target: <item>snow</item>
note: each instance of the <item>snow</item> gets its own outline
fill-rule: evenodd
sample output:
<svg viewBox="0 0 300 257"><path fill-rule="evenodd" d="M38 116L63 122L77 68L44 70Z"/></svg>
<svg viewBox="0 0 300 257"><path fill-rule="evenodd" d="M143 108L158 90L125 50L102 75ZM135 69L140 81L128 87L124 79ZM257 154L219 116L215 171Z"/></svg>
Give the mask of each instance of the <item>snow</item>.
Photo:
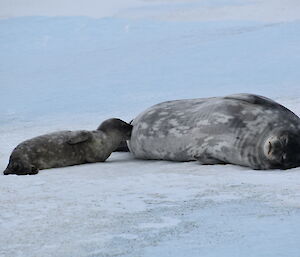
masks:
<svg viewBox="0 0 300 257"><path fill-rule="evenodd" d="M127 153L115 153L105 164L95 164L41 171L37 176L1 176L1 249L3 256L189 256L258 256L298 256L299 247L299 204L300 200L299 187L300 174L298 169L286 171L256 171L230 165L220 166L200 166L193 162L185 163L176 163L160 161L136 161Z"/></svg>
<svg viewBox="0 0 300 257"><path fill-rule="evenodd" d="M0 42L1 46L0 59L4 60L0 64L1 87L6 96L0 103L0 110L4 116L2 120L25 119L39 116L75 113L100 113L104 115L109 112L109 116L119 115L126 110L130 119L149 106L165 100L230 94L242 92L255 93L272 97L300 97L298 69L300 63L299 54L300 22L270 24L251 22L166 22L139 20L135 21L111 18L103 19L95 19L80 17L60 17L54 18L34 17L3 20L0 24L1 34ZM26 104L25 98L30 103ZM130 29L125 28L129 25Z"/></svg>
<svg viewBox="0 0 300 257"><path fill-rule="evenodd" d="M59 1L53 1L52 9L32 2L27 9L17 3L0 9L1 17L27 16L0 20L0 88L1 92L0 111L0 170L5 170L10 153L17 144L31 137L58 130L95 129L105 118L116 117L129 121L152 104L167 100L222 95L244 92L255 93L271 97L300 115L300 81L298 69L300 65L300 36L299 5L297 1L289 0L282 4L278 1L130 1L126 2L114 1L95 19L95 10L73 6L67 13L70 2L61 0L61 12L57 11ZM300 241L300 168L283 171L258 171L231 165L202 166L195 162L142 161L133 159L130 153L113 153L107 162L41 171L37 176L0 176L0 257L56 256L60 257L155 256L185 256L224 257L229 256L298 257ZM251 16L258 7L262 11ZM55 14L69 17L48 17ZM1 7L9 1L1 1ZM93 0L86 5L93 5ZM86 15L91 17L71 16Z"/></svg>
<svg viewBox="0 0 300 257"><path fill-rule="evenodd" d="M129 8L138 7L144 6L143 1L135 0L128 0L124 1L120 0L112 0L108 1L102 0L75 0L77 1L69 0L45 0L41 1L37 0L1 0L0 7L0 18L8 18L22 16L36 16L34 15L43 16L88 16L97 18L101 18L113 16L120 12Z"/></svg>
<svg viewBox="0 0 300 257"><path fill-rule="evenodd" d="M8 18L22 16L87 16L95 18L113 17L135 19L150 19L174 21L205 21L242 20L252 20L266 22L273 22L294 21L299 19L300 8L300 4L298 0L223 0L125 0L112 0L108 1L102 0L45 0L41 1L37 0L1 0L0 7L0 18Z"/></svg>
<svg viewBox="0 0 300 257"><path fill-rule="evenodd" d="M144 0L149 5L145 6L138 6L125 10L120 10L117 17L142 18L172 21L219 21L228 20L247 21L252 20L264 22L278 22L299 20L300 4L298 0L287 0L283 1L279 0L206 0L175 1L169 0L162 1Z"/></svg>

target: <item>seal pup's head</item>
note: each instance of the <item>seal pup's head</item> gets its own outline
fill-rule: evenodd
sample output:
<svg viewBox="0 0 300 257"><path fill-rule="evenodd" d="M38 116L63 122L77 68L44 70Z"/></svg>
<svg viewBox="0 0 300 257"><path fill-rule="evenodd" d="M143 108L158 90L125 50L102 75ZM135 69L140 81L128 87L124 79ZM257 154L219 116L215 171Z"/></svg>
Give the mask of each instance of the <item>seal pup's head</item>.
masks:
<svg viewBox="0 0 300 257"><path fill-rule="evenodd" d="M123 140L127 140L130 139L133 126L127 123L120 119L116 118L110 118L112 119L108 119L101 123L100 126L96 129L102 131L107 134L116 134L121 135Z"/></svg>
<svg viewBox="0 0 300 257"><path fill-rule="evenodd" d="M264 143L263 148L263 152L268 161L271 163L271 168L285 169L294 168L300 166L300 138L297 133L285 130L276 131L268 136Z"/></svg>

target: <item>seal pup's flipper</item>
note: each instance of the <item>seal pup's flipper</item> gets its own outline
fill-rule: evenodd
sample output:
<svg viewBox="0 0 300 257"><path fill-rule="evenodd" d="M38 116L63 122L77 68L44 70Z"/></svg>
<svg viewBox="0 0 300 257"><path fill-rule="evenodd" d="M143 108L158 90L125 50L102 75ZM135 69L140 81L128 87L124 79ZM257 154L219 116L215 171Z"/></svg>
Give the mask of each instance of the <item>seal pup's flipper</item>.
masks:
<svg viewBox="0 0 300 257"><path fill-rule="evenodd" d="M27 174L31 175L35 175L39 173L39 171L37 167L33 165L31 165L31 169L30 173Z"/></svg>
<svg viewBox="0 0 300 257"><path fill-rule="evenodd" d="M82 143L88 141L91 137L91 135L89 131L82 131L74 133L74 135L71 135L67 141L68 144L72 145Z"/></svg>

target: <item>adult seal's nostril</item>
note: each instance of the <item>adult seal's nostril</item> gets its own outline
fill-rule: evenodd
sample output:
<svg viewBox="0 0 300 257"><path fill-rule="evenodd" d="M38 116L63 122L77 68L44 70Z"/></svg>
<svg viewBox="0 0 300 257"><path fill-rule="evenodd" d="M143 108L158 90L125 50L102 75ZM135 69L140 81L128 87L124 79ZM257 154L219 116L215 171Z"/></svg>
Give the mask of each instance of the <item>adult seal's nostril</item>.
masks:
<svg viewBox="0 0 300 257"><path fill-rule="evenodd" d="M164 102L149 108L136 117L132 122L133 128L129 146L130 150L136 158L181 161L197 160L203 164L231 163L250 167L254 169L261 169L290 168L300 166L300 123L299 117L285 107L274 101L265 97L248 94L237 94L231 96L180 100ZM287 138L294 137L294 143L282 144L279 139L283 136ZM287 153L285 165L279 165L277 160L282 158L282 152Z"/></svg>

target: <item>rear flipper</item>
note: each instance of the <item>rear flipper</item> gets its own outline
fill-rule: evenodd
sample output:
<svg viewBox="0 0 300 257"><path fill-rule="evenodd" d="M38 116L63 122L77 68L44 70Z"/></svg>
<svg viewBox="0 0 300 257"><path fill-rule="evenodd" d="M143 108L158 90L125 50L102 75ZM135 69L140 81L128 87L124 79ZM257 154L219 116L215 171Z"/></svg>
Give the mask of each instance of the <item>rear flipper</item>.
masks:
<svg viewBox="0 0 300 257"><path fill-rule="evenodd" d="M7 167L3 172L4 175L15 174L13 173L12 173Z"/></svg>
<svg viewBox="0 0 300 257"><path fill-rule="evenodd" d="M39 171L35 166L31 165L30 168L24 168L21 166L16 165L15 164L14 169L10 169L8 166L3 172L4 175L34 175L38 174Z"/></svg>

